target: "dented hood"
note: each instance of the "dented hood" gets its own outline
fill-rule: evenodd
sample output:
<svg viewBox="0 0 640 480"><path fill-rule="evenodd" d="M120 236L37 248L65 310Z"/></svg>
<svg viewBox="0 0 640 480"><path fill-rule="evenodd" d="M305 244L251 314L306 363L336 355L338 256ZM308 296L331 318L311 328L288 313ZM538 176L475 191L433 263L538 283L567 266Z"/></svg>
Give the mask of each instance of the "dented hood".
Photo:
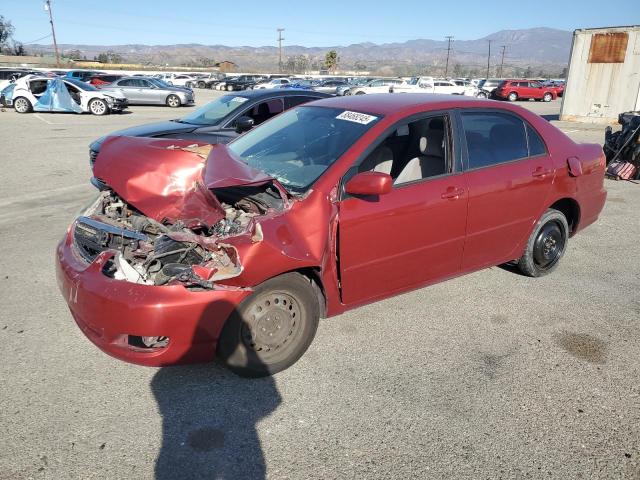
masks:
<svg viewBox="0 0 640 480"><path fill-rule="evenodd" d="M112 188L118 195L145 215L160 222L174 223L179 220L191 227L198 225L213 225L225 216L224 210L210 189L234 186L253 185L272 181L271 177L248 166L232 155L225 145L212 145L185 140L126 137L110 137L104 142L94 167L94 175Z"/></svg>

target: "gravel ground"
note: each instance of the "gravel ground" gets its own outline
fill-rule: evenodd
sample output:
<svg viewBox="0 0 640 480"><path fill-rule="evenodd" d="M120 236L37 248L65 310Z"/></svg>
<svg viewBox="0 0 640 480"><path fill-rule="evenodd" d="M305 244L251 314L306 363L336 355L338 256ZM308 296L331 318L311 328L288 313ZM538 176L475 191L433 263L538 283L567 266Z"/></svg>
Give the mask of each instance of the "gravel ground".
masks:
<svg viewBox="0 0 640 480"><path fill-rule="evenodd" d="M3 175L0 179L0 279L2 307L0 315L0 479L222 478L231 479L545 478L582 479L640 478L640 330L639 219L640 185L608 181L609 199L599 222L573 239L558 271L542 279L530 279L497 267L373 304L322 322L312 347L294 367L271 378L247 382L214 365L155 369L129 365L108 357L92 346L77 329L57 288L53 266L54 247L75 214L92 196L86 147L92 139L120 127L176 117L183 112L161 107L133 107L130 114L107 116L0 113ZM576 140L602 142L603 127L556 123ZM552 120L557 118L560 102L523 104ZM199 105L217 93L196 91Z"/></svg>

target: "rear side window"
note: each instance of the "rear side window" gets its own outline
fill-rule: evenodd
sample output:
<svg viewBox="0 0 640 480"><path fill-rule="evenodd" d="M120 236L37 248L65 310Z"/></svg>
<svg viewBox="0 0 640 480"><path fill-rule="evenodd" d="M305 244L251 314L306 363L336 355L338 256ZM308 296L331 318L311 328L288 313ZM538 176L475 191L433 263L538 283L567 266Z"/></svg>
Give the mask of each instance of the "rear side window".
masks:
<svg viewBox="0 0 640 480"><path fill-rule="evenodd" d="M285 99L286 105L286 109L292 108L298 105L299 105L318 99L318 97L302 96L292 96L290 97L286 97Z"/></svg>
<svg viewBox="0 0 640 480"><path fill-rule="evenodd" d="M529 156L533 156L542 155L546 154L546 148L544 143L539 135L533 128L526 124L526 130L528 141L529 152Z"/></svg>
<svg viewBox="0 0 640 480"><path fill-rule="evenodd" d="M499 113L477 112L466 112L461 115L467 145L468 157L468 169L480 168L524 158L528 156L527 140L524 122L513 115Z"/></svg>

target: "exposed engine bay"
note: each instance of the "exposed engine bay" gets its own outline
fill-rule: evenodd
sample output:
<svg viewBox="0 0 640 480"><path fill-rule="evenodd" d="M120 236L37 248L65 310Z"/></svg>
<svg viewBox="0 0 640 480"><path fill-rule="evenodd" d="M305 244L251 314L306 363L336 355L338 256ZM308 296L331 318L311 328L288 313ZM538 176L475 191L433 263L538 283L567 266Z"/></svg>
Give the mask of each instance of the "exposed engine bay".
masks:
<svg viewBox="0 0 640 480"><path fill-rule="evenodd" d="M284 199L273 184L217 189L214 193L224 212L224 217L212 225L189 223L189 228L180 220L171 223L158 221L146 216L122 199L111 189L103 191L89 209L76 220L74 228L74 245L77 252L85 261L91 262L103 251L115 251L113 258L106 263L102 273L114 279L149 285L180 285L195 289L212 289L214 282L235 277L241 274L243 269L235 247L224 242L225 238L242 235L248 235L253 243L262 241L262 229L257 220L261 215L284 209Z"/></svg>

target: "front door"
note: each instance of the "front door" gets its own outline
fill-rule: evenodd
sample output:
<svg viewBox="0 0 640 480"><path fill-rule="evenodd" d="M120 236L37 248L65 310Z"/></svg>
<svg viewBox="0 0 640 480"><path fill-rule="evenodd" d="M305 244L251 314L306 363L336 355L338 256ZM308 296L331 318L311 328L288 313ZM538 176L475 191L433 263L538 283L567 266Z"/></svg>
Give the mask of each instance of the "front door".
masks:
<svg viewBox="0 0 640 480"><path fill-rule="evenodd" d="M374 198L349 197L342 200L339 207L339 266L343 304L355 304L365 302L453 275L459 271L464 246L467 206L467 191L464 175L452 168L452 147L449 116L442 115L427 117L399 126L358 166L358 171L376 171L391 174L395 185L390 193Z"/></svg>

